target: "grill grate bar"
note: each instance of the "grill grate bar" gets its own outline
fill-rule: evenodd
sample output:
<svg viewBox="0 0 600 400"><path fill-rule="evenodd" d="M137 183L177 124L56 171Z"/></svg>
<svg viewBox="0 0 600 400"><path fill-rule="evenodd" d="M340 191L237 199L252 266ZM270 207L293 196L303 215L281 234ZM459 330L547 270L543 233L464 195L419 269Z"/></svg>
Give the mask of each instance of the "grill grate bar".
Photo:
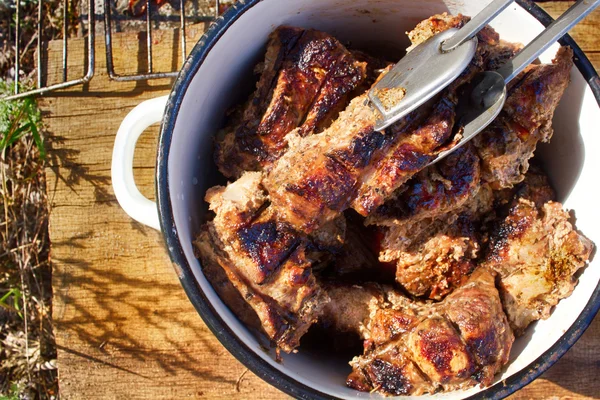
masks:
<svg viewBox="0 0 600 400"><path fill-rule="evenodd" d="M15 85L15 95L19 95L19 86L20 64L20 0L15 1L16 7L16 15L15 38L15 79L14 77ZM9 29L10 31L10 24Z"/></svg>
<svg viewBox="0 0 600 400"><path fill-rule="evenodd" d="M62 72L63 82L66 82L68 74L67 69L67 58L68 46L67 42L68 38L68 18L69 4L69 0L64 0L63 3L63 61L63 67Z"/></svg>
<svg viewBox="0 0 600 400"><path fill-rule="evenodd" d="M147 32L146 36L147 42L147 58L148 72L151 73L153 72L152 61L153 57L152 56L152 28L151 13L151 9L152 5L151 0L146 0L146 26Z"/></svg>
<svg viewBox="0 0 600 400"><path fill-rule="evenodd" d="M152 20L152 0L146 0L146 30L147 62L147 69L146 73L136 74L120 74L116 72L113 57L112 22L112 16L110 4L110 0L104 0L105 38L107 69L108 76L113 80L118 81L138 81L165 78L172 78L178 75L179 71L161 72L154 72L153 65ZM182 63L186 58L186 29L185 0L179 0L180 11L179 26L182 55ZM207 16L194 19L198 21L211 21L219 15L220 0L215 0L215 17Z"/></svg>
<svg viewBox="0 0 600 400"><path fill-rule="evenodd" d="M43 84L42 75L42 34L43 12L43 0L38 0L38 8L37 31L37 51L36 58L38 67L36 72L37 74L37 87L38 89L42 88Z"/></svg>
<svg viewBox="0 0 600 400"><path fill-rule="evenodd" d="M182 65L185 61L187 52L186 51L186 30L184 6L185 6L184 0L180 0L179 5L180 3L180 24L181 28L180 29L181 35L180 42L181 40L182 60Z"/></svg>

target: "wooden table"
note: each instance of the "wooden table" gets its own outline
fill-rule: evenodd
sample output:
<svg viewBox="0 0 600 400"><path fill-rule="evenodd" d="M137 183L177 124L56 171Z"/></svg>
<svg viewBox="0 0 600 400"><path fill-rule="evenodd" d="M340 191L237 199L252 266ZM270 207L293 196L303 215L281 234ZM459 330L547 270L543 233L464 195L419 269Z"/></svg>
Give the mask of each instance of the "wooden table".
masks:
<svg viewBox="0 0 600 400"><path fill-rule="evenodd" d="M66 399L99 398L181 398L193 397L273 399L285 396L249 372L224 349L202 322L181 288L170 262L159 233L132 221L117 204L110 183L111 152L115 133L123 117L140 101L168 93L172 82L168 80L133 83L119 83L109 80L105 71L104 44L100 39L97 44L96 77L87 85L48 95L40 101L49 136L48 192L51 209L49 230L52 243L54 306L53 313L57 345L61 396ZM581 340L554 366L539 379L515 395L514 399L539 398L592 398L600 394L600 317L596 319ZM135 158L136 181L145 195L153 198L153 178L158 128L154 127L141 137ZM121 73L145 69L143 45L145 39L137 34L116 34L115 39L115 64ZM155 68L167 70L180 60L177 34L172 31L159 31L154 33L155 51ZM600 69L600 13L596 13L576 30L573 36ZM70 72L74 74L82 69L84 43L78 39L70 42ZM50 43L48 61L51 71L58 72L60 44ZM544 7L555 15L567 8L565 3L545 3ZM203 25L188 28L189 41L193 42L205 30Z"/></svg>

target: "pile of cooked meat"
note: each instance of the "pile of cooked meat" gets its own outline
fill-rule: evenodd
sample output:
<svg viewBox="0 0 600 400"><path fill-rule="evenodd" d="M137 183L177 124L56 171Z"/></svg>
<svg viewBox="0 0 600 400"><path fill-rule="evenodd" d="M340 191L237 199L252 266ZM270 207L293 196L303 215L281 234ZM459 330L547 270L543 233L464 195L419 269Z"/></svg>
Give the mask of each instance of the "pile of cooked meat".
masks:
<svg viewBox="0 0 600 400"><path fill-rule="evenodd" d="M246 103L234 110L226 128L218 135L215 156L217 167L231 182L208 190L205 197L214 216L205 224L195 243L205 274L222 299L245 324L265 334L278 351L295 352L310 327L317 327L332 336L349 334L362 341L363 353L351 360L352 371L346 382L349 387L389 395L415 395L489 384L508 361L512 343L534 321L548 317L553 306L572 292L577 281L576 272L588 262L594 244L575 230L540 166L531 161L538 142L548 142L552 135L552 116L569 81L573 51L562 47L551 64L532 64L509 84L506 104L497 119L472 141L435 165L424 168L438 153L454 145L461 132L461 117L456 113L461 91L477 72L495 69L516 54L522 46L501 40L495 31L487 26L478 35L477 53L463 74L432 101L383 131L373 129L378 114L367 102L366 92L389 68L391 63L348 48L325 32L283 26L271 33L264 61L255 69L260 76L255 90ZM468 17L441 14L420 23L408 34L413 47L443 30L464 25Z"/></svg>

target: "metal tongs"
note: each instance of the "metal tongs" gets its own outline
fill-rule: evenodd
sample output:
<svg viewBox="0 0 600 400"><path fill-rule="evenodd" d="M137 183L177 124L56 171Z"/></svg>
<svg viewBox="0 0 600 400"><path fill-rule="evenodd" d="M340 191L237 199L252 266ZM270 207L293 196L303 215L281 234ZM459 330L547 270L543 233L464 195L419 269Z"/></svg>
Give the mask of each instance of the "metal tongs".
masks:
<svg viewBox="0 0 600 400"><path fill-rule="evenodd" d="M477 33L514 0L494 0L481 12L474 17L460 29L453 28L440 33L414 48L391 69L368 93L369 101L381 115L375 126L375 130L383 130L429 100L456 79L468 65L473 57L477 46ZM464 124L461 138L451 149L441 152L429 165L434 164L470 140L492 122L501 111L506 98L506 85L550 46L559 39L600 4L600 0L579 0L526 46L513 58L494 71L486 71L478 74L470 85L471 89L467 99L460 100L468 104L461 106L468 110L463 118Z"/></svg>

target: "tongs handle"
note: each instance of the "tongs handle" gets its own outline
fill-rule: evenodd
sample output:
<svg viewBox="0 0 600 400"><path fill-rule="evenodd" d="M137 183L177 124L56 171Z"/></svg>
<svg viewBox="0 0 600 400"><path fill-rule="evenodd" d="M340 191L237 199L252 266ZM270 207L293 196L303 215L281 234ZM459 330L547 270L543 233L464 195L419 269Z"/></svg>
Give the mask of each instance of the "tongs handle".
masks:
<svg viewBox="0 0 600 400"><path fill-rule="evenodd" d="M517 75L536 59L550 46L564 35L575 25L597 7L600 5L600 0L579 0L557 19L553 22L524 48L511 60L502 65L497 71L504 77L505 83L509 82Z"/></svg>
<svg viewBox="0 0 600 400"><path fill-rule="evenodd" d="M469 21L456 33L453 36L442 43L441 48L442 52L448 52L453 50L467 41L471 39L485 26L509 5L514 1L512 0L494 0L489 4Z"/></svg>

